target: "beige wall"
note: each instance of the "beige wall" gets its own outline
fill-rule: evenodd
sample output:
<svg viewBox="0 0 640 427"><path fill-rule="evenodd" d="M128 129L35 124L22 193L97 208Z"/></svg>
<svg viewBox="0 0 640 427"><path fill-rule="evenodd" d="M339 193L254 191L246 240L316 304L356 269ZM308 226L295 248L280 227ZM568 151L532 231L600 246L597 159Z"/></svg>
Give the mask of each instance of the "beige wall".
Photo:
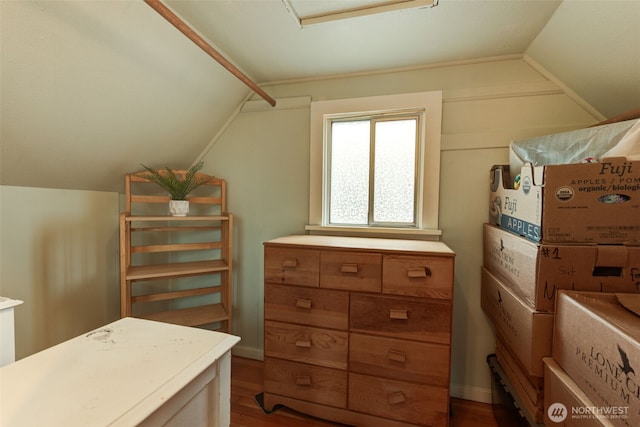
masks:
<svg viewBox="0 0 640 427"><path fill-rule="evenodd" d="M596 121L575 101L569 98L560 87L546 79L522 58L511 58L507 60L461 65L453 65L401 72L273 85L266 88L269 94L279 99L310 96L314 100L320 100L434 90L443 90L443 127L441 160L440 227L443 231L442 240L457 252L455 281L452 362L452 395L484 401L490 401L490 381L485 358L494 348L493 330L479 306L482 225L487 216L489 170L492 165L508 161L509 140L547 134L592 124ZM288 109L287 102L280 102L283 108L239 113L224 133L203 156L208 172L227 179L229 208L236 217L235 267L235 332L243 338L235 353L261 359L263 351L263 327L262 242L284 234L303 233L308 219L309 177L309 108L304 105Z"/></svg>
<svg viewBox="0 0 640 427"><path fill-rule="evenodd" d="M488 172L491 165L506 162L508 141L587 126L596 122L586 109L528 64L526 59L512 59L436 67L409 71L271 85L266 89L275 98L310 97L314 100L333 99L443 89L443 127L441 160L440 227L443 231L442 240L457 252L452 351L452 395L488 402L490 387L485 357L494 350L493 332L479 306L481 251L481 226L487 217ZM118 195L114 193L1 186L0 191L1 248L0 257L0 295L26 301L16 310L17 354L20 358L118 318L118 291ZM206 171L228 180L228 207L235 216L234 332L242 337L237 354L261 359L263 330L262 242L289 233L303 233L308 219L309 178L309 104L283 101L278 108L239 113L219 139L202 156L206 163Z"/></svg>
<svg viewBox="0 0 640 427"><path fill-rule="evenodd" d="M0 295L24 301L22 305L15 308L16 358L19 359L110 322L119 318L118 228L118 193L43 189L39 188L0 186Z"/></svg>

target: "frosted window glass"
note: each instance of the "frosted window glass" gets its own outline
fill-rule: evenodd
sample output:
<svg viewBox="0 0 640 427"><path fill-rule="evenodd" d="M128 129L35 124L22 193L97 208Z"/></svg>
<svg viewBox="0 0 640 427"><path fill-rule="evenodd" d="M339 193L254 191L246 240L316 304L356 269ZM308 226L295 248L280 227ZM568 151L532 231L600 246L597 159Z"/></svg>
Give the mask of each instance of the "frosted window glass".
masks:
<svg viewBox="0 0 640 427"><path fill-rule="evenodd" d="M391 222L414 223L415 175L416 153L416 120L406 120L382 121L375 123L375 145L373 222Z"/></svg>
<svg viewBox="0 0 640 427"><path fill-rule="evenodd" d="M333 122L331 133L331 169L330 196L330 223L337 224L368 224L369 174L370 121L353 121L351 122Z"/></svg>

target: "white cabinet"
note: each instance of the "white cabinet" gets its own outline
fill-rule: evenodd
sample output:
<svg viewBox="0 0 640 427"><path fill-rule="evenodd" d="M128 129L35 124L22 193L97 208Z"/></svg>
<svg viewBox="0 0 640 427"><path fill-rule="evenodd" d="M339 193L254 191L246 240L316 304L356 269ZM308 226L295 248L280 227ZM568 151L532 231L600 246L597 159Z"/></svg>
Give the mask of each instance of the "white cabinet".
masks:
<svg viewBox="0 0 640 427"><path fill-rule="evenodd" d="M15 361L15 332L14 311L14 307L23 303L22 301L8 298L6 297L0 297L0 367L4 366Z"/></svg>
<svg viewBox="0 0 640 427"><path fill-rule="evenodd" d="M230 425L230 350L240 339L229 334L134 318L124 318L1 368L0 425L5 427L44 426L53 427L98 426L156 426L225 427Z"/></svg>

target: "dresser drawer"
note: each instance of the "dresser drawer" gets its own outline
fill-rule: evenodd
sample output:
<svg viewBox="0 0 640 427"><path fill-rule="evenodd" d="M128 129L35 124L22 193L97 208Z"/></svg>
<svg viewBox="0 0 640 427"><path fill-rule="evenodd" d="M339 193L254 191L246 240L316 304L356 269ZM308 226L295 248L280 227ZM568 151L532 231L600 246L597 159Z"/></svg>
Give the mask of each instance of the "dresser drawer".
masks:
<svg viewBox="0 0 640 427"><path fill-rule="evenodd" d="M328 368L269 358L265 358L264 367L264 388L266 392L340 408L346 408L347 392L347 372Z"/></svg>
<svg viewBox="0 0 640 427"><path fill-rule="evenodd" d="M342 251L323 251L320 255L320 287L355 291L374 292L378 293L381 291L382 261L382 256L378 253L373 253Z"/></svg>
<svg viewBox="0 0 640 427"><path fill-rule="evenodd" d="M436 386L449 387L450 347L444 345L357 334L350 334L349 363L350 371L404 381L418 382Z"/></svg>
<svg viewBox="0 0 640 427"><path fill-rule="evenodd" d="M420 425L435 426L446 426L449 414L449 401L448 390L444 388L384 379L358 374L349 374L349 409L378 416Z"/></svg>
<svg viewBox="0 0 640 427"><path fill-rule="evenodd" d="M265 246L264 271L264 280L271 283L288 284L303 286L318 287L319 281L319 251L308 249L271 247Z"/></svg>
<svg viewBox="0 0 640 427"><path fill-rule="evenodd" d="M347 370L348 344L348 333L344 331L338 331L270 321L265 321L264 330L264 345L265 356L274 357L339 369Z"/></svg>
<svg viewBox="0 0 640 427"><path fill-rule="evenodd" d="M345 292L330 290L271 284L267 283L265 286L264 305L265 319L312 326L319 326L324 328L346 330L348 326L349 294Z"/></svg>
<svg viewBox="0 0 640 427"><path fill-rule="evenodd" d="M454 269L452 258L385 255L383 259L383 270L382 291L386 294L432 298L447 299L452 299L452 288Z"/></svg>
<svg viewBox="0 0 640 427"><path fill-rule="evenodd" d="M451 319L451 305L449 301L433 299L415 299L357 294L352 294L351 299L350 322L350 331L355 332L363 332L377 335L445 344L450 345Z"/></svg>

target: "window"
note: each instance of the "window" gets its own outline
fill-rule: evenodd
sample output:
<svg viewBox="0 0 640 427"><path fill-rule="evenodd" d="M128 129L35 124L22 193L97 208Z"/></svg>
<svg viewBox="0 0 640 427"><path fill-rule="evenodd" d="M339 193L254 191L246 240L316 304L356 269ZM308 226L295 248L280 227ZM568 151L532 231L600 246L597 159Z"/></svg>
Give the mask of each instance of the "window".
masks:
<svg viewBox="0 0 640 427"><path fill-rule="evenodd" d="M312 102L311 110L310 224L308 230L338 231L347 234L368 232L401 234L414 233L439 235L437 227L442 92L427 92L415 94L397 95L330 101Z"/></svg>
<svg viewBox="0 0 640 427"><path fill-rule="evenodd" d="M416 225L416 163L418 147L417 136L419 116L414 114L391 117L380 116L328 120L328 169L327 178L329 186L328 209L329 213L327 223L331 225L358 225L404 227Z"/></svg>

